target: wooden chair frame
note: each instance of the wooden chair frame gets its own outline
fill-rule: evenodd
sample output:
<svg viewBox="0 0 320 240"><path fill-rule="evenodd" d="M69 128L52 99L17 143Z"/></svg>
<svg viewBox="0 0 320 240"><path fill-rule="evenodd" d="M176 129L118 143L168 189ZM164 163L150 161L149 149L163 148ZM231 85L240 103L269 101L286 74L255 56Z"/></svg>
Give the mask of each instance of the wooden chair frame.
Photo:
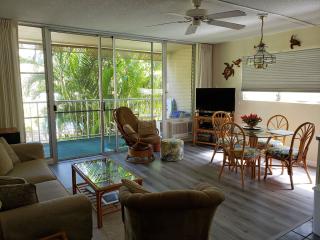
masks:
<svg viewBox="0 0 320 240"><path fill-rule="evenodd" d="M270 129L276 129L276 130L280 129L287 130L289 129L289 123L286 117L282 115L278 114L269 118L268 122L267 123L267 128ZM272 139L279 140L280 140L284 146L286 140L286 136L283 137L275 137ZM272 158L268 161L270 161L268 165L269 167L270 174L272 174ZM264 150L266 149L261 149ZM267 149L267 146L266 147ZM282 168L283 170L283 167Z"/></svg>
<svg viewBox="0 0 320 240"><path fill-rule="evenodd" d="M279 129L288 130L289 128L289 123L286 117L278 114L279 115L275 115L270 118L269 119L267 123L267 128L270 129ZM273 138L277 140L282 139L281 141L284 145L285 143L286 138L285 136L283 137L279 137Z"/></svg>
<svg viewBox="0 0 320 240"><path fill-rule="evenodd" d="M214 134L215 139L216 137L216 143L214 143L213 148L214 146L212 158L211 157L211 162L212 164L215 155L218 150L222 147L221 143L218 141L221 135L221 128L225 123L232 122L232 120L228 112L222 111L218 111L214 113L212 117L212 123Z"/></svg>
<svg viewBox="0 0 320 240"><path fill-rule="evenodd" d="M229 122L222 125L221 130L222 135L221 136L223 140L223 146L224 152L223 163L219 175L219 179L220 181L225 165L236 169L240 167L241 179L241 185L244 190L244 166L251 168L251 178L255 177L255 168L258 167L258 179L260 182L260 172L261 158L260 154L253 158L246 158L244 154L245 150L246 143L245 134L241 126L233 122ZM236 155L234 150L237 145L237 153ZM239 148L240 145L240 151L238 150Z"/></svg>
<svg viewBox="0 0 320 240"><path fill-rule="evenodd" d="M311 178L307 167L307 163L306 159L309 147L310 144L315 132L315 124L307 122L300 125L295 131L291 141L289 153L287 157L283 158L276 158L281 161L281 165L272 165L277 166L286 167L290 178L291 189L294 189L293 179L292 177L293 175L292 168L296 166L302 165L307 174L310 183L313 183ZM270 155L266 154L266 162L264 178L265 180L267 177L267 171L268 167L269 159L274 158ZM298 154L297 159L293 159L293 152L294 146L298 146ZM281 173L283 175L283 167Z"/></svg>

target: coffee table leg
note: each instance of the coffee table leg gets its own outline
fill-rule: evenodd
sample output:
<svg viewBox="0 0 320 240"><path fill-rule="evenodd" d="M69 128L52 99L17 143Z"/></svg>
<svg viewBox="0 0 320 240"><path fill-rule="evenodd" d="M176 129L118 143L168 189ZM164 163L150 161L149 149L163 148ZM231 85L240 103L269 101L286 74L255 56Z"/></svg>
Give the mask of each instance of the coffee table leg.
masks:
<svg viewBox="0 0 320 240"><path fill-rule="evenodd" d="M72 165L72 184L73 194L76 194L77 193L76 186L76 173L74 168Z"/></svg>
<svg viewBox="0 0 320 240"><path fill-rule="evenodd" d="M96 196L97 210L97 220L98 228L101 228L102 226L102 209L101 202L102 194L100 192L96 192Z"/></svg>

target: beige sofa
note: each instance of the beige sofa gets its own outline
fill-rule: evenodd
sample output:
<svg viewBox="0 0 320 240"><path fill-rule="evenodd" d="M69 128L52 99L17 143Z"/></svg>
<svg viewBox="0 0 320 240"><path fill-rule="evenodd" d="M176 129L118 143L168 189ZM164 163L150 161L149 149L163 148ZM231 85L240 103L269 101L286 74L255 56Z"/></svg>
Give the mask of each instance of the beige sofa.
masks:
<svg viewBox="0 0 320 240"><path fill-rule="evenodd" d="M70 195L49 169L44 159L43 148L42 144L33 143L31 144L17 144L11 146L19 158L21 162L15 163L14 168L6 175L9 176L24 178L27 182L35 184L39 203L21 207L5 211L0 211L0 240L17 240L21 239L25 240L38 239L61 231L65 232L69 240L87 240L92 238L92 211L90 202L84 195Z"/></svg>

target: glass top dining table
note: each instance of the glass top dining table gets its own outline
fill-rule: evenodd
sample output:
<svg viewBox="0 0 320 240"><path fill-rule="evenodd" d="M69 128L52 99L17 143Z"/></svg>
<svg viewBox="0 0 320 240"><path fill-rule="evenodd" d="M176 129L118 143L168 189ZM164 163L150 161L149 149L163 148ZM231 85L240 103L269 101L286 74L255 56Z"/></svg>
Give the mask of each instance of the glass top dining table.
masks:
<svg viewBox="0 0 320 240"><path fill-rule="evenodd" d="M244 132L247 137L249 137L249 145L252 147L256 147L258 142L259 137L260 138L264 138L267 139L266 145L271 139L272 138L281 138L293 135L295 133L294 132L287 130L278 129L258 128L251 129L247 128L243 128Z"/></svg>

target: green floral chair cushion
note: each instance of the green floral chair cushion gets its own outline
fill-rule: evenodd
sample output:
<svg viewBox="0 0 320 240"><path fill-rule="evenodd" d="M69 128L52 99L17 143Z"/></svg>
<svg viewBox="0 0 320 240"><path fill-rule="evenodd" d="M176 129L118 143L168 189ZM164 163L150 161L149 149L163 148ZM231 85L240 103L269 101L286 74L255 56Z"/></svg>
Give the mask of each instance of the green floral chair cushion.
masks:
<svg viewBox="0 0 320 240"><path fill-rule="evenodd" d="M276 159L283 159L289 157L289 155L290 147L286 146L279 146L277 147L272 147L267 149L266 154L271 156ZM293 159L297 159L298 155L298 149L294 148L293 149Z"/></svg>
<svg viewBox="0 0 320 240"><path fill-rule="evenodd" d="M268 147L278 147L283 146L283 143L279 140L271 139L268 144ZM258 143L258 148L266 148L266 144L268 139L266 138L259 138Z"/></svg>
<svg viewBox="0 0 320 240"><path fill-rule="evenodd" d="M244 156L245 160L247 158L257 158L260 154L261 153L259 149L246 146L244 149ZM242 147L238 146L236 146L235 150L234 148L235 157L240 158L241 158Z"/></svg>

